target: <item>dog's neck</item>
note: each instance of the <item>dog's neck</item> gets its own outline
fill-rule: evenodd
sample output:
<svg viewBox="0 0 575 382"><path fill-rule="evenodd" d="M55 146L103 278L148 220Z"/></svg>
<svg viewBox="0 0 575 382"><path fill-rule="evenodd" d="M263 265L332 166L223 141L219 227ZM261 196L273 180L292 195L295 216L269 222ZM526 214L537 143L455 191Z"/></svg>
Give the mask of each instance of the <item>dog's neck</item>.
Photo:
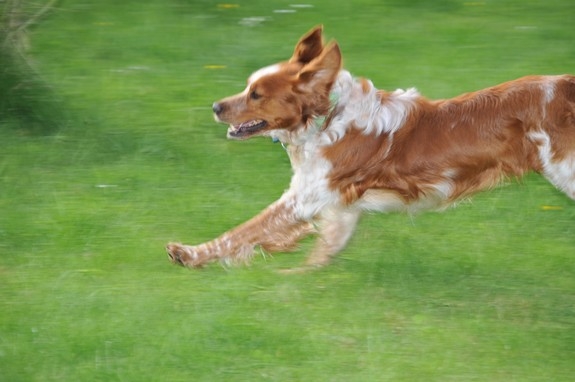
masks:
<svg viewBox="0 0 575 382"><path fill-rule="evenodd" d="M341 85L347 81L342 81L342 77L353 81L349 72L342 70L338 76L338 78L332 87L329 94L330 106L326 115L315 115L308 119L308 121L293 131L273 131L270 135L274 143L281 143L284 148L288 145L301 145L307 141L313 136L315 136L322 130L327 128L334 114L336 114L342 108L339 106L342 93L349 86L343 86Z"/></svg>
<svg viewBox="0 0 575 382"><path fill-rule="evenodd" d="M332 116L336 111L336 106L338 105L340 97L340 92L336 89L332 88L332 89L329 95L330 105L327 115L321 115L312 117L310 124L316 131L325 129L329 123Z"/></svg>
<svg viewBox="0 0 575 382"><path fill-rule="evenodd" d="M303 125L291 132L283 131L276 131L271 134L272 139L285 145L303 145L309 141L314 141L318 145L323 146L330 145L342 138L350 126L362 130L366 134L394 133L401 125L413 106L415 101L420 95L417 90L412 88L405 91L401 89L390 92L379 91L368 79L354 79L348 71L342 69L330 91L330 107L327 114L312 117Z"/></svg>

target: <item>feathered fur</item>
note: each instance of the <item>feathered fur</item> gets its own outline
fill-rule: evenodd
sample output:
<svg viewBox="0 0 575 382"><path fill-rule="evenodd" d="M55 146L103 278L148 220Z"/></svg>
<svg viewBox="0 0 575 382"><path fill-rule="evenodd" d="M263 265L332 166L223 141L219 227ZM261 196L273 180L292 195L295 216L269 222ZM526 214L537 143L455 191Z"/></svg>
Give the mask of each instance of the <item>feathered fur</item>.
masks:
<svg viewBox="0 0 575 382"><path fill-rule="evenodd" d="M351 236L362 211L416 211L444 208L462 198L497 185L504 179L519 177L530 171L541 173L556 187L575 200L575 77L569 75L555 76L531 76L446 100L428 100L412 89L389 92L377 89L367 79L356 79L343 69L340 50L335 42L324 44L320 26L301 37L290 60L260 69L251 76L245 91L215 103L213 109L217 120L229 124L228 138L245 139L255 136L267 136L281 141L287 148L293 168L293 176L289 188L279 200L252 219L209 242L195 246L172 243L167 248L170 259L177 264L198 267L215 260L247 260L258 245L267 251L284 251L295 247L298 240L312 232L320 236L306 266L326 265L333 256L343 248Z"/></svg>

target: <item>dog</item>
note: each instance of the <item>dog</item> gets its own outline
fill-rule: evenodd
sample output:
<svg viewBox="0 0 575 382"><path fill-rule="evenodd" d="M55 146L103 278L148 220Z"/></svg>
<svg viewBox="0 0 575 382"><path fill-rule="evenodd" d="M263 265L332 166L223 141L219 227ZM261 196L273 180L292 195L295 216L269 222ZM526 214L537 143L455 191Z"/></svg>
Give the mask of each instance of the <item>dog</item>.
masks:
<svg viewBox="0 0 575 382"><path fill-rule="evenodd" d="M290 251L305 235L314 234L319 236L302 270L325 266L348 242L363 211L393 212L398 211L412 212L443 209L482 190L491 188L510 178L518 178L530 171L538 172L571 198L575 200L575 77L570 75L550 76L528 76L479 91L444 100L428 100L415 89L388 91L376 89L370 80L354 77L342 67L342 56L337 42L323 43L323 26L317 26L300 38L290 59L258 70L249 77L246 89L242 93L214 102L213 109L216 121L228 124L227 137L234 140L243 140L258 136L272 137L286 148L293 170L290 186L280 198L255 217L211 241L195 246L172 243L167 246L168 257L174 263L189 267L200 267L213 261L234 262L248 261L257 246L266 252Z"/></svg>

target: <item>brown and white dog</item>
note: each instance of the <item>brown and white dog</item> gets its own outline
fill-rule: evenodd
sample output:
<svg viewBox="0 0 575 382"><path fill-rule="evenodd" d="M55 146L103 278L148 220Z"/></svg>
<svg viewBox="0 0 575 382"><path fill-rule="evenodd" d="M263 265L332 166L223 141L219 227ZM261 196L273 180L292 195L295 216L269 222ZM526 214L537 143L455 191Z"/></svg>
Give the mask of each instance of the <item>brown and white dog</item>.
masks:
<svg viewBox="0 0 575 382"><path fill-rule="evenodd" d="M293 170L293 176L288 190L276 201L254 218L208 242L194 246L173 243L166 246L171 262L190 267L200 267L209 262L247 260L258 246L267 252L286 251L294 248L300 238L312 233L320 235L316 245L306 263L306 267L324 266L344 247L352 234L362 211L416 211L443 208L477 192L495 186L507 178L519 177L530 171L541 173L556 187L575 200L575 77L570 75L554 76L530 76L448 100L428 100L412 89L389 92L377 89L366 79L355 79L343 69L340 50L335 41L324 45L321 27L316 27L301 38L290 60L263 68L252 74L243 92L214 103L213 110L217 121L229 124L227 138L240 140L258 136L267 136L280 141L287 149Z"/></svg>

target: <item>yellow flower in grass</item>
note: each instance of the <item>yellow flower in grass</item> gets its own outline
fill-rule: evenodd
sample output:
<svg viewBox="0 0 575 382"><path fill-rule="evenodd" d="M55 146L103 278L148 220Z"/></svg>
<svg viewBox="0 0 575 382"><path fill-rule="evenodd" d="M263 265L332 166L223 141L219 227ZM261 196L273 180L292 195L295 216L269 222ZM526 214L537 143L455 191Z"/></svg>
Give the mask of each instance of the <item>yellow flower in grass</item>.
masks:
<svg viewBox="0 0 575 382"><path fill-rule="evenodd" d="M218 4L217 7L221 9L231 9L238 8L241 6L238 4L222 3L223 4Z"/></svg>
<svg viewBox="0 0 575 382"><path fill-rule="evenodd" d="M221 65L207 64L209 65L204 65L204 68L207 69L213 70L224 69L228 66L224 65Z"/></svg>

